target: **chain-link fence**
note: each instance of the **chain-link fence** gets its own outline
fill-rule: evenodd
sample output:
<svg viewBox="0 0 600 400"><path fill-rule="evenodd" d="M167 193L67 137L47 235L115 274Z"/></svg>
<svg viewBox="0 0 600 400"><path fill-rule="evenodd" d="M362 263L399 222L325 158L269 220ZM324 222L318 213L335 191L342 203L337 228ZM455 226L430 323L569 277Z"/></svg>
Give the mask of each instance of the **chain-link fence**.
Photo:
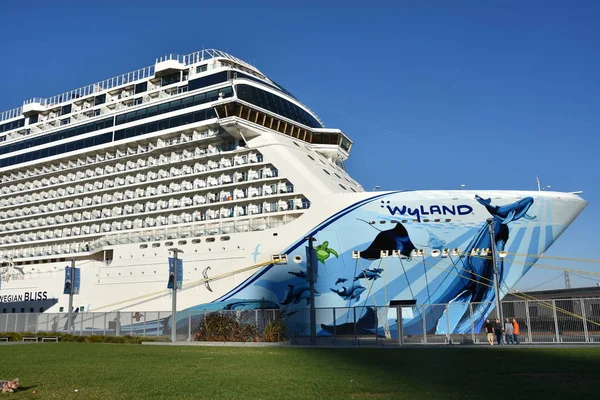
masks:
<svg viewBox="0 0 600 400"><path fill-rule="evenodd" d="M515 320L519 343L600 343L600 298L515 301L503 302L499 316L493 303L467 303L425 304L402 306L367 306L340 308L319 308L315 309L317 340L319 344L339 345L384 344L446 344L450 343L477 344L487 343L484 325L487 317L493 322L497 318ZM223 310L219 311L189 310L177 313L175 322L168 311L140 312L72 313L70 320L67 313L0 314L0 338L3 332L31 333L40 335L54 332L80 335L131 336L170 336L172 327L176 327L177 341L191 341L209 314L216 313L229 316L236 324L252 327L258 338L273 321L281 321L285 327L282 335L293 344L310 344L310 310L306 308L296 309L241 310ZM506 340L506 336L500 332L500 339Z"/></svg>

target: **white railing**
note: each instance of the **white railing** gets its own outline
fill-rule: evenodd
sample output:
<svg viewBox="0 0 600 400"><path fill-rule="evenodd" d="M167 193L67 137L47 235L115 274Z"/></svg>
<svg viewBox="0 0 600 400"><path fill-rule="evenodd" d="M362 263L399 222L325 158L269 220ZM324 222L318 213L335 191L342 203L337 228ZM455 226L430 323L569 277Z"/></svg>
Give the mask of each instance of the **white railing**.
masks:
<svg viewBox="0 0 600 400"><path fill-rule="evenodd" d="M169 54L156 59L156 63L172 60L175 60L186 65L195 64L207 60L215 58L225 58L230 60L254 71L258 71L255 67L242 60L222 51L215 49L206 49L185 55L173 54Z"/></svg>
<svg viewBox="0 0 600 400"><path fill-rule="evenodd" d="M44 106L55 105L73 100L82 97L97 93L127 84L131 84L142 80L154 76L154 65L114 77L67 92L48 98L33 98L25 101L23 105L34 103L38 103Z"/></svg>
<svg viewBox="0 0 600 400"><path fill-rule="evenodd" d="M22 115L22 107L18 107L16 108L11 110L5 111L0 113L0 121L2 121L18 117Z"/></svg>

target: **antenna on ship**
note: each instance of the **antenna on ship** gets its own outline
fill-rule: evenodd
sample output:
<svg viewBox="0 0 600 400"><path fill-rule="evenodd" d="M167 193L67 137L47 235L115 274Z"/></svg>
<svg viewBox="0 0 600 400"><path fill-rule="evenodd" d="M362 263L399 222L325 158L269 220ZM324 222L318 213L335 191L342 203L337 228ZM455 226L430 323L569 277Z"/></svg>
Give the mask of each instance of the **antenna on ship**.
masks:
<svg viewBox="0 0 600 400"><path fill-rule="evenodd" d="M536 176L536 180L538 191L541 191L552 188L551 187L551 185L546 185L546 186L542 188L541 185L540 181L538 176Z"/></svg>

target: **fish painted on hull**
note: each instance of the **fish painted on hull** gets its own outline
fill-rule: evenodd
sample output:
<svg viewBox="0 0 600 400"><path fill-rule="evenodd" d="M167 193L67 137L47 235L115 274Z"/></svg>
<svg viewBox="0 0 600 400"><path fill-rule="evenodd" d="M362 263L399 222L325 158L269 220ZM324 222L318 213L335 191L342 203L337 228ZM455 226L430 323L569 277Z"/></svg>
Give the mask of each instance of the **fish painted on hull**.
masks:
<svg viewBox="0 0 600 400"><path fill-rule="evenodd" d="M416 248L409 237L408 232L402 223L397 222L395 227L392 229L380 232L366 250L360 251L360 257L364 259L373 260L381 258L381 251L389 251L390 253L395 250L399 251L399 253L407 257L410 257L412 251Z"/></svg>

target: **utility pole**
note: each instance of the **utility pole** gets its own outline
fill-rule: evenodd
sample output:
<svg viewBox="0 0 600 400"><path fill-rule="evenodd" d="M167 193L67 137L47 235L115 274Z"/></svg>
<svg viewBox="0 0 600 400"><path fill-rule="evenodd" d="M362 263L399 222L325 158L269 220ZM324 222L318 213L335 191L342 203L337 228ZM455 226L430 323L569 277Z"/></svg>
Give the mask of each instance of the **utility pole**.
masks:
<svg viewBox="0 0 600 400"><path fill-rule="evenodd" d="M75 259L71 259L71 264L70 268L71 272L71 281L69 294L68 317L67 326L67 330L69 334L71 334L72 328L72 323L73 301L73 294L75 282Z"/></svg>
<svg viewBox="0 0 600 400"><path fill-rule="evenodd" d="M172 314L171 321L172 319L171 334L171 342L174 343L176 342L176 326L177 322L176 318L177 306L177 294L178 272L178 253L183 253L183 251L179 249L175 248L167 249L174 254L173 260L173 264L174 276L173 283L172 306Z"/></svg>
<svg viewBox="0 0 600 400"><path fill-rule="evenodd" d="M499 279L497 265L497 258L495 242L495 235L493 225L493 218L488 218L487 220L491 241L491 250L493 267L494 277L494 286L496 306L496 314L501 323L503 323L503 316L501 307L499 287Z"/></svg>
<svg viewBox="0 0 600 400"><path fill-rule="evenodd" d="M569 273L570 272L566 271L564 273L565 283L565 287L566 289L570 289L571 287L571 285Z"/></svg>
<svg viewBox="0 0 600 400"><path fill-rule="evenodd" d="M311 345L316 345L316 320L315 297L315 289L314 287L316 279L316 267L317 266L313 265L314 260L313 256L314 252L313 243L316 239L311 236L304 237L308 242L307 267L307 272L309 281L310 295L310 340Z"/></svg>

